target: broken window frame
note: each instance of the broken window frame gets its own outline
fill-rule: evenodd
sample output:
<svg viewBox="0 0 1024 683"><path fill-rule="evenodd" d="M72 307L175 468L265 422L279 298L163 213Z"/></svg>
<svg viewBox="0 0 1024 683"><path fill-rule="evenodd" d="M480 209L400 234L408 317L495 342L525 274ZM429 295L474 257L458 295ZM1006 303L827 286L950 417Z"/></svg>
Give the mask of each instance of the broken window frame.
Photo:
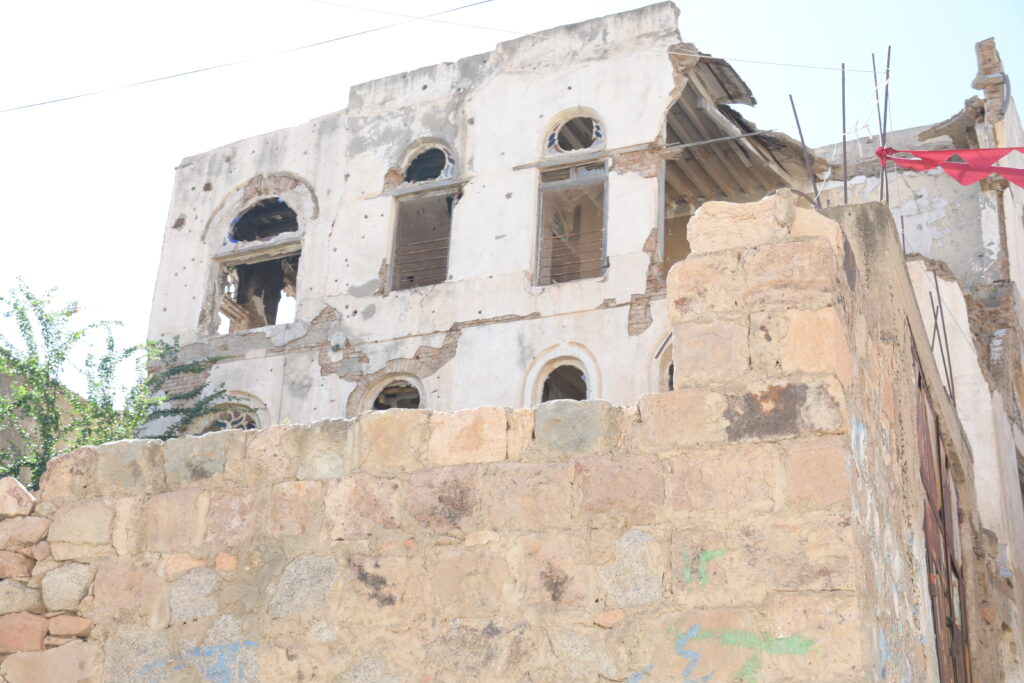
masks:
<svg viewBox="0 0 1024 683"><path fill-rule="evenodd" d="M608 173L609 159L605 157L575 163L539 168L538 185L537 222L534 272L533 279L534 286L548 286L603 277L606 273L609 266L607 251L608 227ZM601 188L601 240L599 272L595 275L589 275L563 280L552 279L549 273L546 282L543 272L544 250L546 237L544 233L544 201L545 193L565 189L572 189L599 184ZM568 178L556 180L544 180L545 175L550 175L568 170ZM600 171L580 175L581 170L592 170L596 166L601 166Z"/></svg>
<svg viewBox="0 0 1024 683"><path fill-rule="evenodd" d="M216 321L222 313L232 321L232 328L236 317L224 312L224 307L241 306L237 300L237 292L233 298L229 293L229 269L254 265L271 261L298 258L299 263L296 269L294 288L294 295L296 312L299 306L299 301L301 261L301 228L299 234L289 233L288 240L276 241L272 244L259 244L243 250L232 250L215 258L217 278L214 288ZM277 322L275 315L275 322L269 322L265 325L260 325L230 330L225 334L234 334L242 331L286 323ZM210 332L215 335L219 334L215 328Z"/></svg>
<svg viewBox="0 0 1024 683"><path fill-rule="evenodd" d="M415 191L392 193L395 198L392 231L391 248L389 253L387 291L401 291L440 284L447 282L450 266L451 243L455 214L455 208L462 196L462 187L466 181L433 182L429 187L416 187ZM400 244L400 219L402 202L436 198L439 197L452 198L448 222L448 233L446 237L447 242L444 248L444 273L442 278L436 281L404 287L395 287L396 275L400 275L397 268Z"/></svg>
<svg viewBox="0 0 1024 683"><path fill-rule="evenodd" d="M549 132L545 142L545 152L549 155L572 154L596 150L604 146L605 140L602 123L597 116L587 112L579 112L562 120ZM593 139L590 145L574 149L563 149L559 143L559 139L565 126L578 119L589 119L592 123L592 134Z"/></svg>

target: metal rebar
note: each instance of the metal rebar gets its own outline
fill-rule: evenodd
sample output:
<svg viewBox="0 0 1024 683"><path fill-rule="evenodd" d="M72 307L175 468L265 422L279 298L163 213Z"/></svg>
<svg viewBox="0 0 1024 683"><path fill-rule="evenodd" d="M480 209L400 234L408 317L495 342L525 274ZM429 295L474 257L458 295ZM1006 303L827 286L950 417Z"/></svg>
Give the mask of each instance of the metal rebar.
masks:
<svg viewBox="0 0 1024 683"><path fill-rule="evenodd" d="M814 195L815 206L820 210L821 208L820 200L818 193L816 178L813 171L809 154L805 143L796 109L794 100L791 94L789 96L801 143L806 169L810 178Z"/></svg>
<svg viewBox="0 0 1024 683"><path fill-rule="evenodd" d="M841 64L842 79L842 118L843 140L843 191L844 205L848 204L848 190L847 175L848 171L847 158L847 135L846 112L846 95L845 62Z"/></svg>
<svg viewBox="0 0 1024 683"><path fill-rule="evenodd" d="M890 66L891 60L891 44L887 50L887 57L885 77L884 104L881 119L881 147L885 148L887 140L887 121L888 111L889 89ZM882 182L880 188L880 200L884 196L887 206L889 202L887 172L887 164L882 169Z"/></svg>

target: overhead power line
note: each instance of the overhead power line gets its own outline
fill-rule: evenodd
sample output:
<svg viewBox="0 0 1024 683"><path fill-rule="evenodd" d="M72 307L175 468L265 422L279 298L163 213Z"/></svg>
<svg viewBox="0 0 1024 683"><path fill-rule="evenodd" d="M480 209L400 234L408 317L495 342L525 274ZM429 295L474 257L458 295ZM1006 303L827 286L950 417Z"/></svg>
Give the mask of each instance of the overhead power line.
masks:
<svg viewBox="0 0 1024 683"><path fill-rule="evenodd" d="M145 85L172 79L221 69L263 59L269 55L262 56L228 62L157 77L68 96L16 106L0 110L0 114L42 106ZM495 0L479 0L474 2L424 16L404 15L405 19L400 21L284 50L273 55L280 55L292 53L379 31L420 20L430 20L436 17L492 2Z"/></svg>

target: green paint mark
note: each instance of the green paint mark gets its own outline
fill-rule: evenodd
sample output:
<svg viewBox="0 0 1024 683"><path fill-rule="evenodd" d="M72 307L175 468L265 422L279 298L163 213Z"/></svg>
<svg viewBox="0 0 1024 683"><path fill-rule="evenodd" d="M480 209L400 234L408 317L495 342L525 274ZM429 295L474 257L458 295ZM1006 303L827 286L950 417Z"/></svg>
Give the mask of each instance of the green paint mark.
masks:
<svg viewBox="0 0 1024 683"><path fill-rule="evenodd" d="M722 549L704 550L699 552L696 559L696 571L699 582L704 585L708 584L709 580L707 572L707 567L709 562L726 554L727 550ZM692 568L693 564L690 549L684 549L681 554L683 579L685 584L690 584L693 579Z"/></svg>
<svg viewBox="0 0 1024 683"><path fill-rule="evenodd" d="M696 638L715 640L727 646L745 648L753 651L753 656L745 662L743 666L737 673L737 677L745 683L756 683L758 673L762 664L762 654L773 655L806 655L815 641L798 635L777 638L766 635L760 635L751 631L701 629Z"/></svg>

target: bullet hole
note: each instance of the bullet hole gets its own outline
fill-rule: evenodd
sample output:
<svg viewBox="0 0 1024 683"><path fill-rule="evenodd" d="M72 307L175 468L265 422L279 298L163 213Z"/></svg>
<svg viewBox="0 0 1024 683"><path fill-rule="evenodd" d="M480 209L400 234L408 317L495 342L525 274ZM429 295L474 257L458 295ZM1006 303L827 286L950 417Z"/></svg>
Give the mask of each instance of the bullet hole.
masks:
<svg viewBox="0 0 1024 683"><path fill-rule="evenodd" d="M428 86L425 83L421 88L421 90L426 91Z"/></svg>
<svg viewBox="0 0 1024 683"><path fill-rule="evenodd" d="M212 189L212 185L210 182L206 182L203 187L204 192L213 190Z"/></svg>
<svg viewBox="0 0 1024 683"><path fill-rule="evenodd" d="M507 192L505 196L506 199L511 199L513 195L513 193L511 192Z"/></svg>

